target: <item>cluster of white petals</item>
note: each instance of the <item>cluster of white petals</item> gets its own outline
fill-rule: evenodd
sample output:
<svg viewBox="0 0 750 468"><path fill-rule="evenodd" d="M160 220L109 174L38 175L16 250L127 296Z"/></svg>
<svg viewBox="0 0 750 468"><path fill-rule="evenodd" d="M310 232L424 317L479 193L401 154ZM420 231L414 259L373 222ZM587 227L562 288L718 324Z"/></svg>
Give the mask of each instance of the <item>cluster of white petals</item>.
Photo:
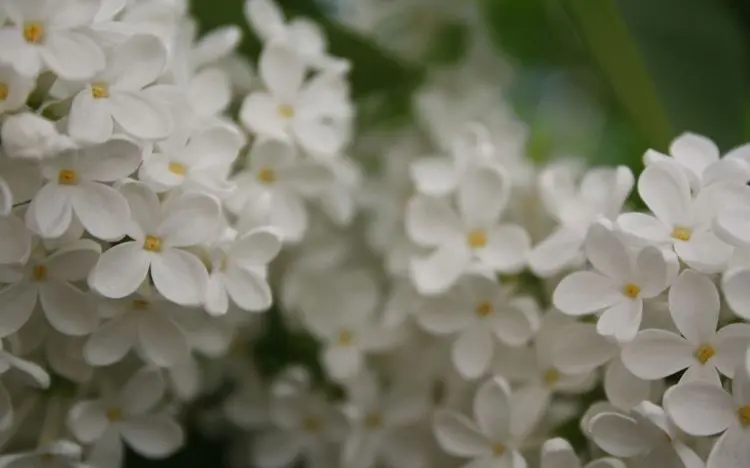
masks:
<svg viewBox="0 0 750 468"><path fill-rule="evenodd" d="M454 70L430 76L413 103L419 121L395 129L367 128L356 139L347 60L329 55L324 29L306 18L287 19L273 0L246 0L246 20L263 45L256 66L238 53L242 30L230 25L199 37L186 3L179 0L2 0L0 14L0 467L53 466L120 468L129 449L146 458L166 458L184 447L188 428L237 435L237 467L400 468L743 468L750 460L750 144L723 155L710 139L689 132L676 137L666 154L647 150L640 176L625 167L589 167L564 161L540 167L525 159L528 131L479 70L485 56L475 51ZM270 340L270 351L314 341L312 367L298 359L269 370L260 355ZM412 53L419 44L395 36L391 42ZM636 193L648 209L633 212L627 201ZM190 406L204 395L217 405ZM383 35L379 28L359 24L359 28Z"/></svg>

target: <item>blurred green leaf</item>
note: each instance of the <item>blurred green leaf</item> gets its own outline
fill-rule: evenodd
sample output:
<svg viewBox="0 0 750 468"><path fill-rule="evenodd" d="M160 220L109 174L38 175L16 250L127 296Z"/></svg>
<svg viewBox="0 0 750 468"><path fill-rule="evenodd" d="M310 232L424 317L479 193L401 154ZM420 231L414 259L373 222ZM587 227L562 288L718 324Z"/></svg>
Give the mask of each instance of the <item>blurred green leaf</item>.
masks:
<svg viewBox="0 0 750 468"><path fill-rule="evenodd" d="M703 0L561 0L613 92L635 121L652 146L665 150L671 138L684 131L692 131L710 136L724 149L742 142L744 116L748 79L747 47L739 27L723 3Z"/></svg>

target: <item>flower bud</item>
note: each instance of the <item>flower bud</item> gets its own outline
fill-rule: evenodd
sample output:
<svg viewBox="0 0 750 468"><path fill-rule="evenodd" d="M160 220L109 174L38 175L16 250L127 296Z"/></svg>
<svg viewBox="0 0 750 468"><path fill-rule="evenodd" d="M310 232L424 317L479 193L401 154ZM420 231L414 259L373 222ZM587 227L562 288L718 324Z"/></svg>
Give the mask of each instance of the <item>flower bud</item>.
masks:
<svg viewBox="0 0 750 468"><path fill-rule="evenodd" d="M72 140L68 137L59 133L54 123L33 113L21 113L7 118L3 124L1 133L2 147L8 156L16 158L31 159L43 159L54 155L60 152L74 147Z"/></svg>

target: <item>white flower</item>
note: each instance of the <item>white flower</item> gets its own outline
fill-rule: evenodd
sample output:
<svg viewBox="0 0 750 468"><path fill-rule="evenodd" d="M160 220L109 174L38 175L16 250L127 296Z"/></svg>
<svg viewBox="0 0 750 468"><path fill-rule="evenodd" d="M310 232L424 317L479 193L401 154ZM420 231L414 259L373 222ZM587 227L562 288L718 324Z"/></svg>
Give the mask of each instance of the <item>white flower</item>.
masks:
<svg viewBox="0 0 750 468"><path fill-rule="evenodd" d="M243 137L237 132L225 126L202 129L190 135L185 135L177 130L169 140L156 144L157 150L145 160L139 171L139 178L160 192L180 187L190 190L206 192L221 197L228 195L233 186L226 181L232 165L244 143Z"/></svg>
<svg viewBox="0 0 750 468"><path fill-rule="evenodd" d="M43 237L52 238L59 237L69 228L74 216L92 236L107 240L116 240L124 236L128 229L128 222L130 211L127 201L121 193L106 184L120 181L135 172L141 161L141 150L137 145L125 140L112 140L103 144L62 154L44 163L41 173L48 181L37 193L30 205L26 215L29 226Z"/></svg>
<svg viewBox="0 0 750 468"><path fill-rule="evenodd" d="M417 195L408 203L406 221L407 232L414 243L435 249L428 256L412 258L410 267L412 279L421 294L437 294L448 290L461 275L473 268L488 272L516 273L523 268L530 243L529 236L523 228L514 224L502 224L499 220L507 204L510 180L504 171L493 167L482 167L474 170L463 178L456 194L457 212L446 199Z"/></svg>
<svg viewBox="0 0 750 468"><path fill-rule="evenodd" d="M473 402L474 421L453 410L439 409L434 416L434 431L439 444L447 453L459 457L473 459L471 466L500 466L510 468L526 468L526 462L519 450L524 439L537 421L527 419L518 412L518 406L514 405L514 398L506 381L498 376L487 381L479 387Z"/></svg>
<svg viewBox="0 0 750 468"><path fill-rule="evenodd" d="M80 462L83 451L82 447L70 441L60 439L44 443L35 449L30 451L4 455L0 456L0 466L10 467L27 466L31 467L52 466L63 468L86 468L90 466Z"/></svg>
<svg viewBox="0 0 750 468"><path fill-rule="evenodd" d="M8 183L0 177L0 264L4 264L25 263L31 251L31 235L23 221L12 213L14 200L12 191Z"/></svg>
<svg viewBox="0 0 750 468"><path fill-rule="evenodd" d="M236 176L233 180L238 186L226 203L229 210L240 215L247 207L248 203L267 197L269 206L269 224L279 230L286 242L296 242L301 240L308 227L308 214L305 199L323 192L335 182L334 173L328 166L310 159L302 158L291 144L267 139L255 143L248 157L248 168Z"/></svg>
<svg viewBox="0 0 750 468"><path fill-rule="evenodd" d="M85 27L90 25L99 8L99 0L45 0L39 1L17 0L7 0L3 7L13 23L0 29L0 60L10 64L18 73L33 78L46 68L51 69L58 76L65 79L86 79L104 67L104 52L86 32Z"/></svg>
<svg viewBox="0 0 750 468"><path fill-rule="evenodd" d="M217 230L220 211L218 203L214 198L204 195L190 193L171 198L161 204L154 192L140 183L127 183L121 189L129 203L132 218L128 228L128 236L135 240L121 243L104 252L89 276L89 283L93 290L109 298L122 298L134 292L146 278L149 272L158 292L171 301L183 305L199 305L204 298L208 275L205 267L197 256L180 248L196 245L209 239Z"/></svg>
<svg viewBox="0 0 750 468"><path fill-rule="evenodd" d="M533 248L529 255L529 266L535 274L545 277L554 275L563 269L576 263L582 258L584 241L589 227L601 217L614 221L621 209L634 184L633 174L627 167L621 166L615 169L598 168L589 170L583 177L578 188L560 175L560 169L550 168L542 172L539 178L540 197L549 212L559 224L552 233Z"/></svg>
<svg viewBox="0 0 750 468"><path fill-rule="evenodd" d="M625 364L631 372L644 379L660 379L687 368L680 381L702 380L721 385L717 371L731 378L736 367L741 361L750 343L750 325L741 323L731 324L716 331L719 318L720 298L715 286L708 278L691 270L685 270L672 286L669 292L669 300L671 315L681 335L669 331L652 329L639 332L635 339L624 347L622 357Z"/></svg>
<svg viewBox="0 0 750 468"><path fill-rule="evenodd" d="M347 100L346 90L340 78L319 74L310 80L306 80L307 67L298 56L281 45L270 43L265 46L260 58L259 71L269 92L256 92L249 95L245 100L240 111L240 120L250 130L262 136L297 142L305 151L318 156L328 156L337 154L343 147L347 138L347 130L340 125L347 122L351 113L350 105Z"/></svg>
<svg viewBox="0 0 750 468"><path fill-rule="evenodd" d="M640 464L645 467L684 468L703 468L703 462L687 445L679 440L679 432L662 408L649 402L643 402L632 410L629 415L609 412L603 412L593 417L589 424L590 437L606 452L615 456L628 458L637 457Z"/></svg>
<svg viewBox="0 0 750 468"><path fill-rule="evenodd" d="M613 337L622 342L628 342L634 338L641 324L643 308L643 300L656 297L666 289L671 278L669 268L661 251L651 247L644 248L637 255L631 252L617 234L596 223L590 229L585 242L585 249L588 259L596 271L583 271L570 274L559 283L553 294L553 304L560 310L569 315L578 316L603 311L597 322L597 331L604 336Z"/></svg>
<svg viewBox="0 0 750 468"><path fill-rule="evenodd" d="M627 468L623 461L609 457L599 459L583 465L568 441L561 438L556 438L545 441L541 450L541 455L540 468Z"/></svg>
<svg viewBox="0 0 750 468"><path fill-rule="evenodd" d="M164 458L177 450L183 443L184 437L182 429L171 417L165 414L150 414L163 397L165 390L165 383L158 371L143 369L134 374L125 384L119 393L112 398L79 401L68 412L68 425L77 439L84 443L93 444L89 460L97 466L120 467L124 458L122 440L137 453L148 458Z"/></svg>
<svg viewBox="0 0 750 468"><path fill-rule="evenodd" d="M416 320L425 330L437 334L458 334L452 345L452 360L458 371L467 379L474 379L484 374L490 365L496 338L510 346L522 346L528 342L540 326L540 321L537 304L530 298L508 298L497 282L483 276L471 275L462 280L449 292L439 296L424 298L416 308Z"/></svg>
<svg viewBox="0 0 750 468"><path fill-rule="evenodd" d="M277 256L281 248L281 239L275 231L268 229L255 229L227 243L218 245L211 251L212 263L206 290L205 307L211 315L224 315L229 307L229 298L243 310L260 311L268 309L272 302L272 294L266 278L267 265Z"/></svg>
<svg viewBox="0 0 750 468"><path fill-rule="evenodd" d="M135 347L145 361L160 367L171 367L187 358L190 350L187 338L172 316L179 315L173 312L177 306L154 293L148 286L144 284L137 293L125 299L115 300L105 300L101 305L108 320L93 332L85 344L83 350L86 361L95 366L107 366L121 361L128 352Z"/></svg>
<svg viewBox="0 0 750 468"><path fill-rule="evenodd" d="M143 140L155 140L167 137L173 129L173 123L171 115L158 96L148 88L161 74L167 61L167 53L162 42L154 36L137 35L116 46L110 51L106 68L92 77L82 88L72 83L61 84L59 94L75 94L71 106L69 117L69 132L74 139L89 143L101 143L111 138L113 134L123 131L127 134Z"/></svg>
<svg viewBox="0 0 750 468"><path fill-rule="evenodd" d="M725 268L732 253L732 248L716 236L712 230L711 224L718 211L716 196L725 188L719 185L714 190L704 189L694 198L691 192L688 178L676 163L667 161L651 164L641 174L638 181L638 192L653 214L637 213L626 213L619 216L616 222L619 229L641 242L659 247L672 247L681 260L691 267L703 272L712 273L718 272Z"/></svg>
<svg viewBox="0 0 750 468"><path fill-rule="evenodd" d="M3 122L0 138L3 149L9 157L15 158L37 160L48 158L62 151L70 149L75 146L69 137L60 134L54 123L42 117L30 112L26 112L9 116Z"/></svg>
<svg viewBox="0 0 750 468"><path fill-rule="evenodd" d="M699 436L721 435L714 445L707 460L707 468L724 468L734 466L742 466L750 457L750 382L750 378L743 364L735 372L731 395L715 384L706 382L688 382L671 387L664 395L664 406L670 417L678 427L690 435Z"/></svg>
<svg viewBox="0 0 750 468"><path fill-rule="evenodd" d="M39 302L46 318L54 328L64 334L76 336L85 335L97 328L98 317L94 301L90 294L82 291L71 283L85 280L101 252L101 247L92 240L82 239L66 245L48 255L41 246L35 250L27 263L22 266L1 266L2 282L10 284L0 291L0 337L14 333L28 321L38 302Z"/></svg>
<svg viewBox="0 0 750 468"><path fill-rule="evenodd" d="M0 114L10 111L17 110L25 105L29 95L35 86L35 79L18 74L12 67L5 65L0 65Z"/></svg>

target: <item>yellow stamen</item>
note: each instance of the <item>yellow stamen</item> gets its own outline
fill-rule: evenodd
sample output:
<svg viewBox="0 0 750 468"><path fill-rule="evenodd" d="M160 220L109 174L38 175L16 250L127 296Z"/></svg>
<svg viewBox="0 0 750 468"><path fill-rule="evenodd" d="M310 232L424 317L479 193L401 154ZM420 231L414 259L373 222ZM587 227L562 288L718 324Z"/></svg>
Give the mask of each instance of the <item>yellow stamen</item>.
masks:
<svg viewBox="0 0 750 468"><path fill-rule="evenodd" d="M744 427L750 427L750 405L747 405L742 407L738 410L738 414L740 422L743 426Z"/></svg>
<svg viewBox="0 0 750 468"><path fill-rule="evenodd" d="M673 230L671 236L676 239L683 241L689 241L692 235L692 229L688 227L676 226Z"/></svg>
<svg viewBox="0 0 750 468"><path fill-rule="evenodd" d="M378 429L382 427L382 416L378 413L371 413L366 415L365 420L365 427L372 430Z"/></svg>
<svg viewBox="0 0 750 468"><path fill-rule="evenodd" d="M633 283L628 283L623 287L623 291L622 291L624 295L632 299L634 299L638 297L641 291L641 288L637 285Z"/></svg>
<svg viewBox="0 0 750 468"><path fill-rule="evenodd" d="M695 354L696 359L702 364L706 364L706 362L712 358L716 353L715 349L709 344L702 344L697 350Z"/></svg>
<svg viewBox="0 0 750 468"><path fill-rule="evenodd" d="M304 419L302 426L305 432L313 434L319 432L322 426L321 422L318 418L314 417L308 417Z"/></svg>
<svg viewBox="0 0 750 468"><path fill-rule="evenodd" d="M338 337L338 344L342 346L348 346L352 343L354 336L352 332L348 330L343 330L339 332Z"/></svg>
<svg viewBox="0 0 750 468"><path fill-rule="evenodd" d="M180 163L176 162L170 162L168 165L168 170L173 174L182 176L186 174L187 170L186 166Z"/></svg>
<svg viewBox="0 0 750 468"><path fill-rule="evenodd" d="M476 314L481 317L485 317L493 313L493 306L491 302L487 301L482 301L477 304L475 310Z"/></svg>
<svg viewBox="0 0 750 468"><path fill-rule="evenodd" d="M543 378L544 383L547 387L551 387L557 383L560 379L560 375L559 371L553 368L550 368L544 373Z"/></svg>
<svg viewBox="0 0 750 468"><path fill-rule="evenodd" d="M286 119L290 119L294 117L295 115L295 111L294 107L288 104L281 104L277 106L277 112L279 116Z"/></svg>
<svg viewBox="0 0 750 468"><path fill-rule="evenodd" d="M5 101L8 97L10 93L10 89L8 84L0 82L0 101Z"/></svg>
<svg viewBox="0 0 750 468"><path fill-rule="evenodd" d="M43 281L46 279L47 275L47 270L45 266L43 265L37 265L33 267L32 271L32 275L35 281Z"/></svg>
<svg viewBox="0 0 750 468"><path fill-rule="evenodd" d="M58 174L58 183L61 185L73 185L77 184L78 179L78 175L76 171L69 169L61 169Z"/></svg>
<svg viewBox="0 0 750 468"><path fill-rule="evenodd" d="M40 44L44 41L45 35L45 28L43 24L39 22L25 22L23 29L23 36L25 40L29 43L34 44Z"/></svg>
<svg viewBox="0 0 750 468"><path fill-rule="evenodd" d="M273 169L267 168L263 168L258 171L257 175L257 179L262 183L269 184L275 182L277 178L276 173Z"/></svg>
<svg viewBox="0 0 750 468"><path fill-rule="evenodd" d="M150 305L148 301L140 299L136 299L132 301L132 308L135 309L139 310L143 310L147 309Z"/></svg>
<svg viewBox="0 0 750 468"><path fill-rule="evenodd" d="M123 419L123 412L121 408L117 407L111 407L106 410L106 415L107 419L111 422L114 422L119 421Z"/></svg>
<svg viewBox="0 0 750 468"><path fill-rule="evenodd" d="M162 243L161 238L151 235L147 235L144 241L143 246L144 250L155 252L161 252L162 248Z"/></svg>
<svg viewBox="0 0 750 468"><path fill-rule="evenodd" d="M501 443L494 443L492 447L492 452L494 456L501 456L505 453L506 449L505 445Z"/></svg>
<svg viewBox="0 0 750 468"><path fill-rule="evenodd" d="M469 246L473 249L483 248L487 245L488 241L487 236L484 230L479 229L475 229L467 235L467 242Z"/></svg>
<svg viewBox="0 0 750 468"><path fill-rule="evenodd" d="M109 91L108 84L104 82L92 82L91 85L91 93L94 99L98 99L105 98L109 97Z"/></svg>

